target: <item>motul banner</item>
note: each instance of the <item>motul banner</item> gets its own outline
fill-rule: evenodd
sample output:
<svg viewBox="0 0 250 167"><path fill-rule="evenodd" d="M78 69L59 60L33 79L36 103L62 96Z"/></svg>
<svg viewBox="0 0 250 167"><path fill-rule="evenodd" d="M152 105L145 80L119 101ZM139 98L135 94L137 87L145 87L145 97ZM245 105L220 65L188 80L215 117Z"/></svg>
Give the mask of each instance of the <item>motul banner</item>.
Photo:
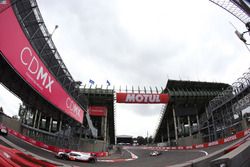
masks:
<svg viewBox="0 0 250 167"><path fill-rule="evenodd" d="M74 99L67 93L56 79L50 72L43 63L40 58L32 47L29 41L26 37L13 11L12 7L10 7L0 13L0 26L1 24L0 33L0 51L3 55L6 60L18 74L22 77L24 81L28 84L37 92L41 95L48 101L66 114L82 124L83 118L83 114L84 112ZM6 3L0 3L0 9L4 9L2 5L6 6L9 5L9 1L3 1Z"/></svg>
<svg viewBox="0 0 250 167"><path fill-rule="evenodd" d="M168 103L169 99L169 95L167 94L148 94L132 93L116 93L117 104L118 103L145 103L143 104L152 103L158 104L161 103Z"/></svg>
<svg viewBox="0 0 250 167"><path fill-rule="evenodd" d="M105 106L90 106L88 112L89 110L89 114L92 116L106 116L107 114L107 107Z"/></svg>

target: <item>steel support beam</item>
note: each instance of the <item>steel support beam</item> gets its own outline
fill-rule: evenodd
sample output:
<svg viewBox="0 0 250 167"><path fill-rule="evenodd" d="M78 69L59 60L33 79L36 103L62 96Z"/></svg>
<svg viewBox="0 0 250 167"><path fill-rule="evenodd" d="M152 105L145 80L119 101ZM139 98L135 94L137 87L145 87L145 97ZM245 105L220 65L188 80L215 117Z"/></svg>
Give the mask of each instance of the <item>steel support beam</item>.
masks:
<svg viewBox="0 0 250 167"><path fill-rule="evenodd" d="M177 127L176 118L175 109L173 105L173 111L172 109L173 113L174 127L175 135L176 145L177 143L178 138Z"/></svg>
<svg viewBox="0 0 250 167"><path fill-rule="evenodd" d="M191 130L192 126L191 128L190 116L189 115L187 116L189 128L189 136L192 136L192 128Z"/></svg>

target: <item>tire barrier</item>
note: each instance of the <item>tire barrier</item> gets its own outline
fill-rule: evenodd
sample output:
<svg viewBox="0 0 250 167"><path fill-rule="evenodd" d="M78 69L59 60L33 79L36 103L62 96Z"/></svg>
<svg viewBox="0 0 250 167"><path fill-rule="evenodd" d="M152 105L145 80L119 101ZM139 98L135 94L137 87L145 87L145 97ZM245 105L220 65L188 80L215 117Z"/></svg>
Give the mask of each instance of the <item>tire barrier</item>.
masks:
<svg viewBox="0 0 250 167"><path fill-rule="evenodd" d="M38 141L35 140L29 137L23 135L19 133L14 130L8 128L9 134L10 134L16 137L33 145L44 149L50 151L57 153L58 152L63 152L74 151L76 150L67 149L63 148L59 148L55 146L45 144L45 143ZM92 153L96 155L98 157L103 157L108 156L108 152L89 152L87 153Z"/></svg>

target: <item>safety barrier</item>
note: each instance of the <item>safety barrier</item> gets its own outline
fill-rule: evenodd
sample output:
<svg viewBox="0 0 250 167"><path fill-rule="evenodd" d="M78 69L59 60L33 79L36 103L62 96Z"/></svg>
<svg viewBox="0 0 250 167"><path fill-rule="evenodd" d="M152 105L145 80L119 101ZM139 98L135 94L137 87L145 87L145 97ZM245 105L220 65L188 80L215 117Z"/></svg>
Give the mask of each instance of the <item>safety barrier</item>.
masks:
<svg viewBox="0 0 250 167"><path fill-rule="evenodd" d="M198 149L205 148L213 146L219 145L233 141L241 138L250 134L250 127L249 129L242 131L238 132L235 134L231 136L221 139L212 142L200 144L195 144L188 146L183 146L167 147L137 147L138 148L144 149L159 150L183 150Z"/></svg>
<svg viewBox="0 0 250 167"><path fill-rule="evenodd" d="M211 163L211 162L221 156L225 155L225 151L229 149L230 149L236 145L234 144L232 144L224 148L207 155L196 159L185 162L185 163L173 165L172 167L205 167L213 165ZM223 164L220 166L217 167L234 167L232 166L226 166L226 164ZM243 139L243 140L247 141L248 138L249 140L249 136ZM249 154L244 153L244 155L249 157ZM234 165L238 167L242 162L237 165ZM244 167L249 167L247 166L241 166ZM242 144L242 145L244 144L240 141ZM240 153L239 151L238 153Z"/></svg>
<svg viewBox="0 0 250 167"><path fill-rule="evenodd" d="M140 147L138 148L144 149L163 150L183 150L198 149L205 148L213 146L219 145L233 141L241 138L249 134L250 134L250 128L246 130L238 132L235 134L229 137L217 140L212 142L200 144L194 144L190 146L186 146L168 147ZM9 134L11 134L33 145L39 147L56 153L59 152L74 151L72 150L63 148L59 148L55 146L48 145L44 143L33 139L23 135L11 129L9 129ZM98 157L103 157L108 156L108 152L89 152L94 154Z"/></svg>
<svg viewBox="0 0 250 167"><path fill-rule="evenodd" d="M59 148L55 146L45 144L45 143L38 141L35 140L29 137L23 135L19 133L12 129L9 129L8 127L9 134L16 136L16 137L25 141L35 146L51 151L56 153L59 152L63 152L74 151L74 150L62 148ZM89 152L87 153L92 153L96 155L98 157L103 157L108 156L108 152Z"/></svg>
<svg viewBox="0 0 250 167"><path fill-rule="evenodd" d="M250 139L232 151L227 154L224 155L214 160L210 163L210 166L215 167L222 167L220 166L229 167L236 167L234 166L241 167L249 167L250 165Z"/></svg>

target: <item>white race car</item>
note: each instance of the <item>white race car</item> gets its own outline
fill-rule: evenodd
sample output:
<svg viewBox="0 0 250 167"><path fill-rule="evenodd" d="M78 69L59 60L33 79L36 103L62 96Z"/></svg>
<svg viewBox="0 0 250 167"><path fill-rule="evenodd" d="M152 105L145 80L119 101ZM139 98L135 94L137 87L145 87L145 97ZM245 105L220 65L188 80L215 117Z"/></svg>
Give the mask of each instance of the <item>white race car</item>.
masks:
<svg viewBox="0 0 250 167"><path fill-rule="evenodd" d="M8 128L2 124L0 124L0 134L5 135L5 137L8 133Z"/></svg>
<svg viewBox="0 0 250 167"><path fill-rule="evenodd" d="M95 163L96 161L97 160L95 155L90 153L87 153L72 151L68 152L58 152L56 155L57 158L66 160L79 161L84 161L92 163Z"/></svg>
<svg viewBox="0 0 250 167"><path fill-rule="evenodd" d="M161 155L161 152L157 151L152 151L151 153L150 151L150 156L156 156Z"/></svg>

